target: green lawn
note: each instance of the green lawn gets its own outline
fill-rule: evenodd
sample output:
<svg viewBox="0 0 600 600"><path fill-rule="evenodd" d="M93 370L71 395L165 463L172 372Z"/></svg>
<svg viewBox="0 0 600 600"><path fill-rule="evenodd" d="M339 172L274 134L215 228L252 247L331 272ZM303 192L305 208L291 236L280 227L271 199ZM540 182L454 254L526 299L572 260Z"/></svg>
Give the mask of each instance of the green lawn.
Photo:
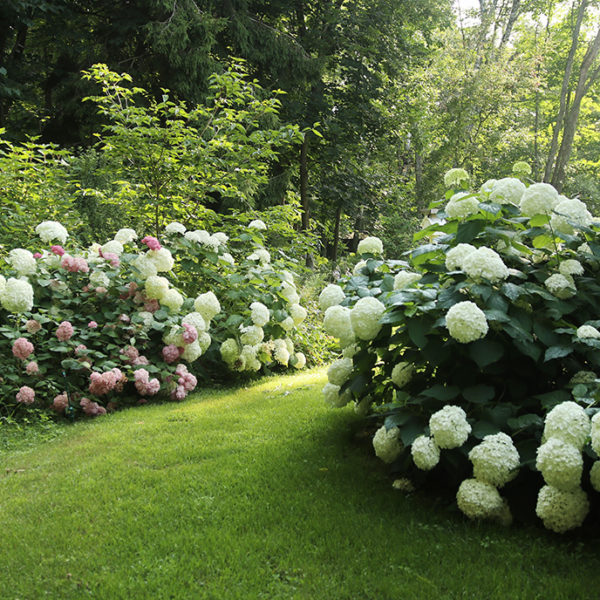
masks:
<svg viewBox="0 0 600 600"><path fill-rule="evenodd" d="M353 441L352 425L357 421L351 409L326 409L319 394L326 377L323 370L261 381L243 389L201 392L185 403L145 407L70 426L58 437L18 446L4 444L0 464L0 596L3 600L92 598L97 599L251 599L255 598L376 599L599 599L600 560L595 543L580 543L536 528L505 528L468 522L459 515L438 509L430 498L419 493L407 496L393 490L383 465Z"/></svg>

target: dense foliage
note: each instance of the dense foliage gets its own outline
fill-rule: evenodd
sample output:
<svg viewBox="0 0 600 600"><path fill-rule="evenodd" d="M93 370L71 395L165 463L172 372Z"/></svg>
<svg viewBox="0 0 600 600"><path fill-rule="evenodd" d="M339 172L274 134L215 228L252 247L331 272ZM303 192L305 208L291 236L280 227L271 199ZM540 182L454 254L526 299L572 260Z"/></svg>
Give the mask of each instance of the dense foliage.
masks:
<svg viewBox="0 0 600 600"><path fill-rule="evenodd" d="M600 227L580 200L561 197L550 184L536 183L526 187L517 177L487 181L478 192L467 191L468 174L460 168L447 173L446 184L452 188L438 207L437 220L414 236L419 244L404 261L384 261L380 241L369 237L358 246L363 259L350 277L324 289L320 299L326 331L340 339L344 356L332 364L324 394L329 403L339 406L354 400L359 410L376 407L375 414L385 419L373 442L380 458L411 474L429 470L437 480L459 485L457 506L470 517L510 521L510 509L519 510L533 500L526 492L544 478L547 485L540 492L536 511L549 528L560 532L581 525L589 506L586 492L592 487L600 492L598 457L598 381L600 336L597 303L600 292ZM514 170L525 175L529 166L518 162ZM510 508L497 489L505 486Z"/></svg>

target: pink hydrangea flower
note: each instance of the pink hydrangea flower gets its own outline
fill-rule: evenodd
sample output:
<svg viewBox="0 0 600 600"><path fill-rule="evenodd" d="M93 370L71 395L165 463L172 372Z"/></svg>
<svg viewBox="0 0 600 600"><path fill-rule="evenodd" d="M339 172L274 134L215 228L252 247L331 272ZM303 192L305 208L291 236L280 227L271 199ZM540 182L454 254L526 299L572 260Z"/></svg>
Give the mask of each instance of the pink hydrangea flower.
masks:
<svg viewBox="0 0 600 600"><path fill-rule="evenodd" d="M38 252L37 252L33 254L33 258L36 259L38 259L42 257L42 254Z"/></svg>
<svg viewBox="0 0 600 600"><path fill-rule="evenodd" d="M135 387L142 396L155 395L160 389L160 382L155 378L150 380L148 371L142 368L135 371L134 375L135 381Z"/></svg>
<svg viewBox="0 0 600 600"><path fill-rule="evenodd" d="M106 260L114 267L118 267L120 264L120 260L117 254L110 252L104 252L103 254L102 252L102 257Z"/></svg>
<svg viewBox="0 0 600 600"><path fill-rule="evenodd" d="M147 365L149 364L149 360L143 355L141 355L134 359L133 364L134 366L141 365Z"/></svg>
<svg viewBox="0 0 600 600"><path fill-rule="evenodd" d="M30 319L26 322L25 327L26 331L31 334L34 334L42 328L41 324L38 321L34 319Z"/></svg>
<svg viewBox="0 0 600 600"><path fill-rule="evenodd" d="M155 312L159 309L160 305L159 306L159 301L156 299L150 299L152 300L147 300L144 304L144 309L148 312L154 313Z"/></svg>
<svg viewBox="0 0 600 600"><path fill-rule="evenodd" d="M86 260L81 257L76 257L66 256L62 259L61 264L62 268L70 272L78 272L89 273L89 266Z"/></svg>
<svg viewBox="0 0 600 600"><path fill-rule="evenodd" d="M120 321L127 324L130 323L131 320L129 316L125 314L121 314L119 317L119 321Z"/></svg>
<svg viewBox="0 0 600 600"><path fill-rule="evenodd" d="M69 403L67 394L63 392L55 397L53 401L53 409L59 412L64 411L67 407Z"/></svg>
<svg viewBox="0 0 600 600"><path fill-rule="evenodd" d="M198 333L195 327L187 322L183 324L184 331L182 336L185 343L190 344L198 339Z"/></svg>
<svg viewBox="0 0 600 600"><path fill-rule="evenodd" d="M23 360L29 357L29 355L33 353L34 349L34 345L25 338L21 337L16 339L12 347L12 352L15 357Z"/></svg>
<svg viewBox="0 0 600 600"><path fill-rule="evenodd" d="M52 245L51 248L52 253L56 254L54 255L63 256L65 253L65 251L63 247L59 245Z"/></svg>
<svg viewBox="0 0 600 600"><path fill-rule="evenodd" d="M122 349L121 350L121 354L125 355L126 359L131 363L133 363L139 356L139 351L133 346L129 345Z"/></svg>
<svg viewBox="0 0 600 600"><path fill-rule="evenodd" d="M107 292L107 288L103 286L99 286L95 288L95 292L99 295L105 294Z"/></svg>
<svg viewBox="0 0 600 600"><path fill-rule="evenodd" d="M174 362L179 359L180 355L180 351L178 347L172 344L165 346L162 350L162 354L165 361L169 364Z"/></svg>
<svg viewBox="0 0 600 600"><path fill-rule="evenodd" d="M34 375L38 373L39 373L39 367L36 361L30 361L26 366L26 373L29 375Z"/></svg>
<svg viewBox="0 0 600 600"><path fill-rule="evenodd" d="M84 411L85 414L89 416L97 416L106 414L106 409L98 404L99 403L94 402L89 399L84 397L80 400L80 405Z"/></svg>
<svg viewBox="0 0 600 600"><path fill-rule="evenodd" d="M74 330L72 324L68 321L62 321L59 325L56 331L56 335L58 340L62 342L67 341L73 336Z"/></svg>
<svg viewBox="0 0 600 600"><path fill-rule="evenodd" d="M106 394L115 389L118 391L122 388L123 384L126 379L121 371L117 367L103 373L93 372L90 375L90 381L88 389L90 393L99 396Z"/></svg>
<svg viewBox="0 0 600 600"><path fill-rule="evenodd" d="M142 243L147 245L150 250L159 250L161 249L161 245L159 241L155 237L149 236L145 236L141 241Z"/></svg>
<svg viewBox="0 0 600 600"><path fill-rule="evenodd" d="M93 321L90 321L88 324L88 328L94 329L98 327L98 326L97 322Z"/></svg>
<svg viewBox="0 0 600 600"><path fill-rule="evenodd" d="M195 389L197 383L197 379L193 374L189 373L186 366L180 363L175 370L175 374L177 377L177 384L175 389L171 393L171 398L174 400L182 400L186 397L187 393Z"/></svg>
<svg viewBox="0 0 600 600"><path fill-rule="evenodd" d="M74 349L75 354L79 355L80 354L84 351L88 349L87 348L84 344L78 344L80 345L76 346L75 351Z"/></svg>
<svg viewBox="0 0 600 600"><path fill-rule="evenodd" d="M16 401L23 404L30 405L34 402L35 396L35 391L31 387L27 386L22 386L16 395Z"/></svg>

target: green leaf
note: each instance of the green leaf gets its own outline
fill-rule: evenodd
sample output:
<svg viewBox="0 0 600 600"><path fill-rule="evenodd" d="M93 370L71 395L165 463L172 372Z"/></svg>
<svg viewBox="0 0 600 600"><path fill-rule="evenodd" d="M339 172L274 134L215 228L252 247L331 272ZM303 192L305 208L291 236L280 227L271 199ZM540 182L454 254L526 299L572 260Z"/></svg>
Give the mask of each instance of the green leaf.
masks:
<svg viewBox="0 0 600 600"><path fill-rule="evenodd" d="M425 430L425 426L422 421L415 417L411 417L400 429L400 437L404 445L407 446L411 445L414 440L418 437L423 434Z"/></svg>
<svg viewBox="0 0 600 600"><path fill-rule="evenodd" d="M552 346L546 350L544 357L544 362L559 358L565 357L573 352L573 348L570 346Z"/></svg>
<svg viewBox="0 0 600 600"><path fill-rule="evenodd" d="M530 227L541 227L549 223L550 221L550 216L548 215L543 214L539 214L534 216L529 220L529 223Z"/></svg>
<svg viewBox="0 0 600 600"><path fill-rule="evenodd" d="M499 432L499 427L493 423L488 421L478 420L472 427L472 435L478 439L482 439L486 436L495 434Z"/></svg>
<svg viewBox="0 0 600 600"><path fill-rule="evenodd" d="M545 248L552 247L554 243L554 238L546 234L542 234L534 238L532 242L533 247L539 249Z"/></svg>
<svg viewBox="0 0 600 600"><path fill-rule="evenodd" d="M543 425L543 419L538 415L533 413L529 413L515 418L511 418L507 420L507 424L513 431L520 430L533 426L540 429Z"/></svg>
<svg viewBox="0 0 600 600"><path fill-rule="evenodd" d="M557 390L545 393L534 396L535 399L539 400L543 408L549 411L555 406L561 403L566 401L571 400L571 395L568 391L564 390Z"/></svg>
<svg viewBox="0 0 600 600"><path fill-rule="evenodd" d="M495 391L494 387L487 385L480 384L466 388L462 391L462 396L468 401L472 403L484 403L489 401L493 399L495 395Z"/></svg>
<svg viewBox="0 0 600 600"><path fill-rule="evenodd" d="M439 384L435 385L422 391L421 395L428 397L433 398L442 402L446 402L455 398L460 394L460 389L455 386L446 386Z"/></svg>
<svg viewBox="0 0 600 600"><path fill-rule="evenodd" d="M483 219L473 219L475 220L468 221L459 225L455 238L457 243L469 243L483 230L487 223L487 221Z"/></svg>
<svg viewBox="0 0 600 600"><path fill-rule="evenodd" d="M491 340L484 339L473 342L469 344L469 355L476 364L482 369L489 365L498 361L504 354L504 348L501 343Z"/></svg>
<svg viewBox="0 0 600 600"><path fill-rule="evenodd" d="M426 335L430 330L430 322L423 319L410 319L407 324L407 328L410 339L417 347L422 348L426 346L428 342Z"/></svg>

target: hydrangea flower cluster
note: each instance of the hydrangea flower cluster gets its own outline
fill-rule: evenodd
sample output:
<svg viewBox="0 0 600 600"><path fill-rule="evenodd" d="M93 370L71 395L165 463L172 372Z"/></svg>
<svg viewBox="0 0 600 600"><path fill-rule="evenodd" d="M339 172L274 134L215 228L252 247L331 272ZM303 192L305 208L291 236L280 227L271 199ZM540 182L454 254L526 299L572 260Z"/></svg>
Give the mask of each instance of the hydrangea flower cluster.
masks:
<svg viewBox="0 0 600 600"><path fill-rule="evenodd" d="M366 254L381 255L383 254L383 245L380 239L376 237L372 236L364 239L359 242L357 249L357 253L360 255Z"/></svg>
<svg viewBox="0 0 600 600"><path fill-rule="evenodd" d="M386 463L392 463L400 454L403 448L402 442L399 439L399 431L398 427L394 427L388 430L384 425L375 433L372 443L377 457Z"/></svg>
<svg viewBox="0 0 600 600"><path fill-rule="evenodd" d="M488 331L488 326L486 317L483 311L474 303L470 301L462 301L452 306L446 314L446 325L451 336L461 343L468 343L479 339L485 336Z"/></svg>

